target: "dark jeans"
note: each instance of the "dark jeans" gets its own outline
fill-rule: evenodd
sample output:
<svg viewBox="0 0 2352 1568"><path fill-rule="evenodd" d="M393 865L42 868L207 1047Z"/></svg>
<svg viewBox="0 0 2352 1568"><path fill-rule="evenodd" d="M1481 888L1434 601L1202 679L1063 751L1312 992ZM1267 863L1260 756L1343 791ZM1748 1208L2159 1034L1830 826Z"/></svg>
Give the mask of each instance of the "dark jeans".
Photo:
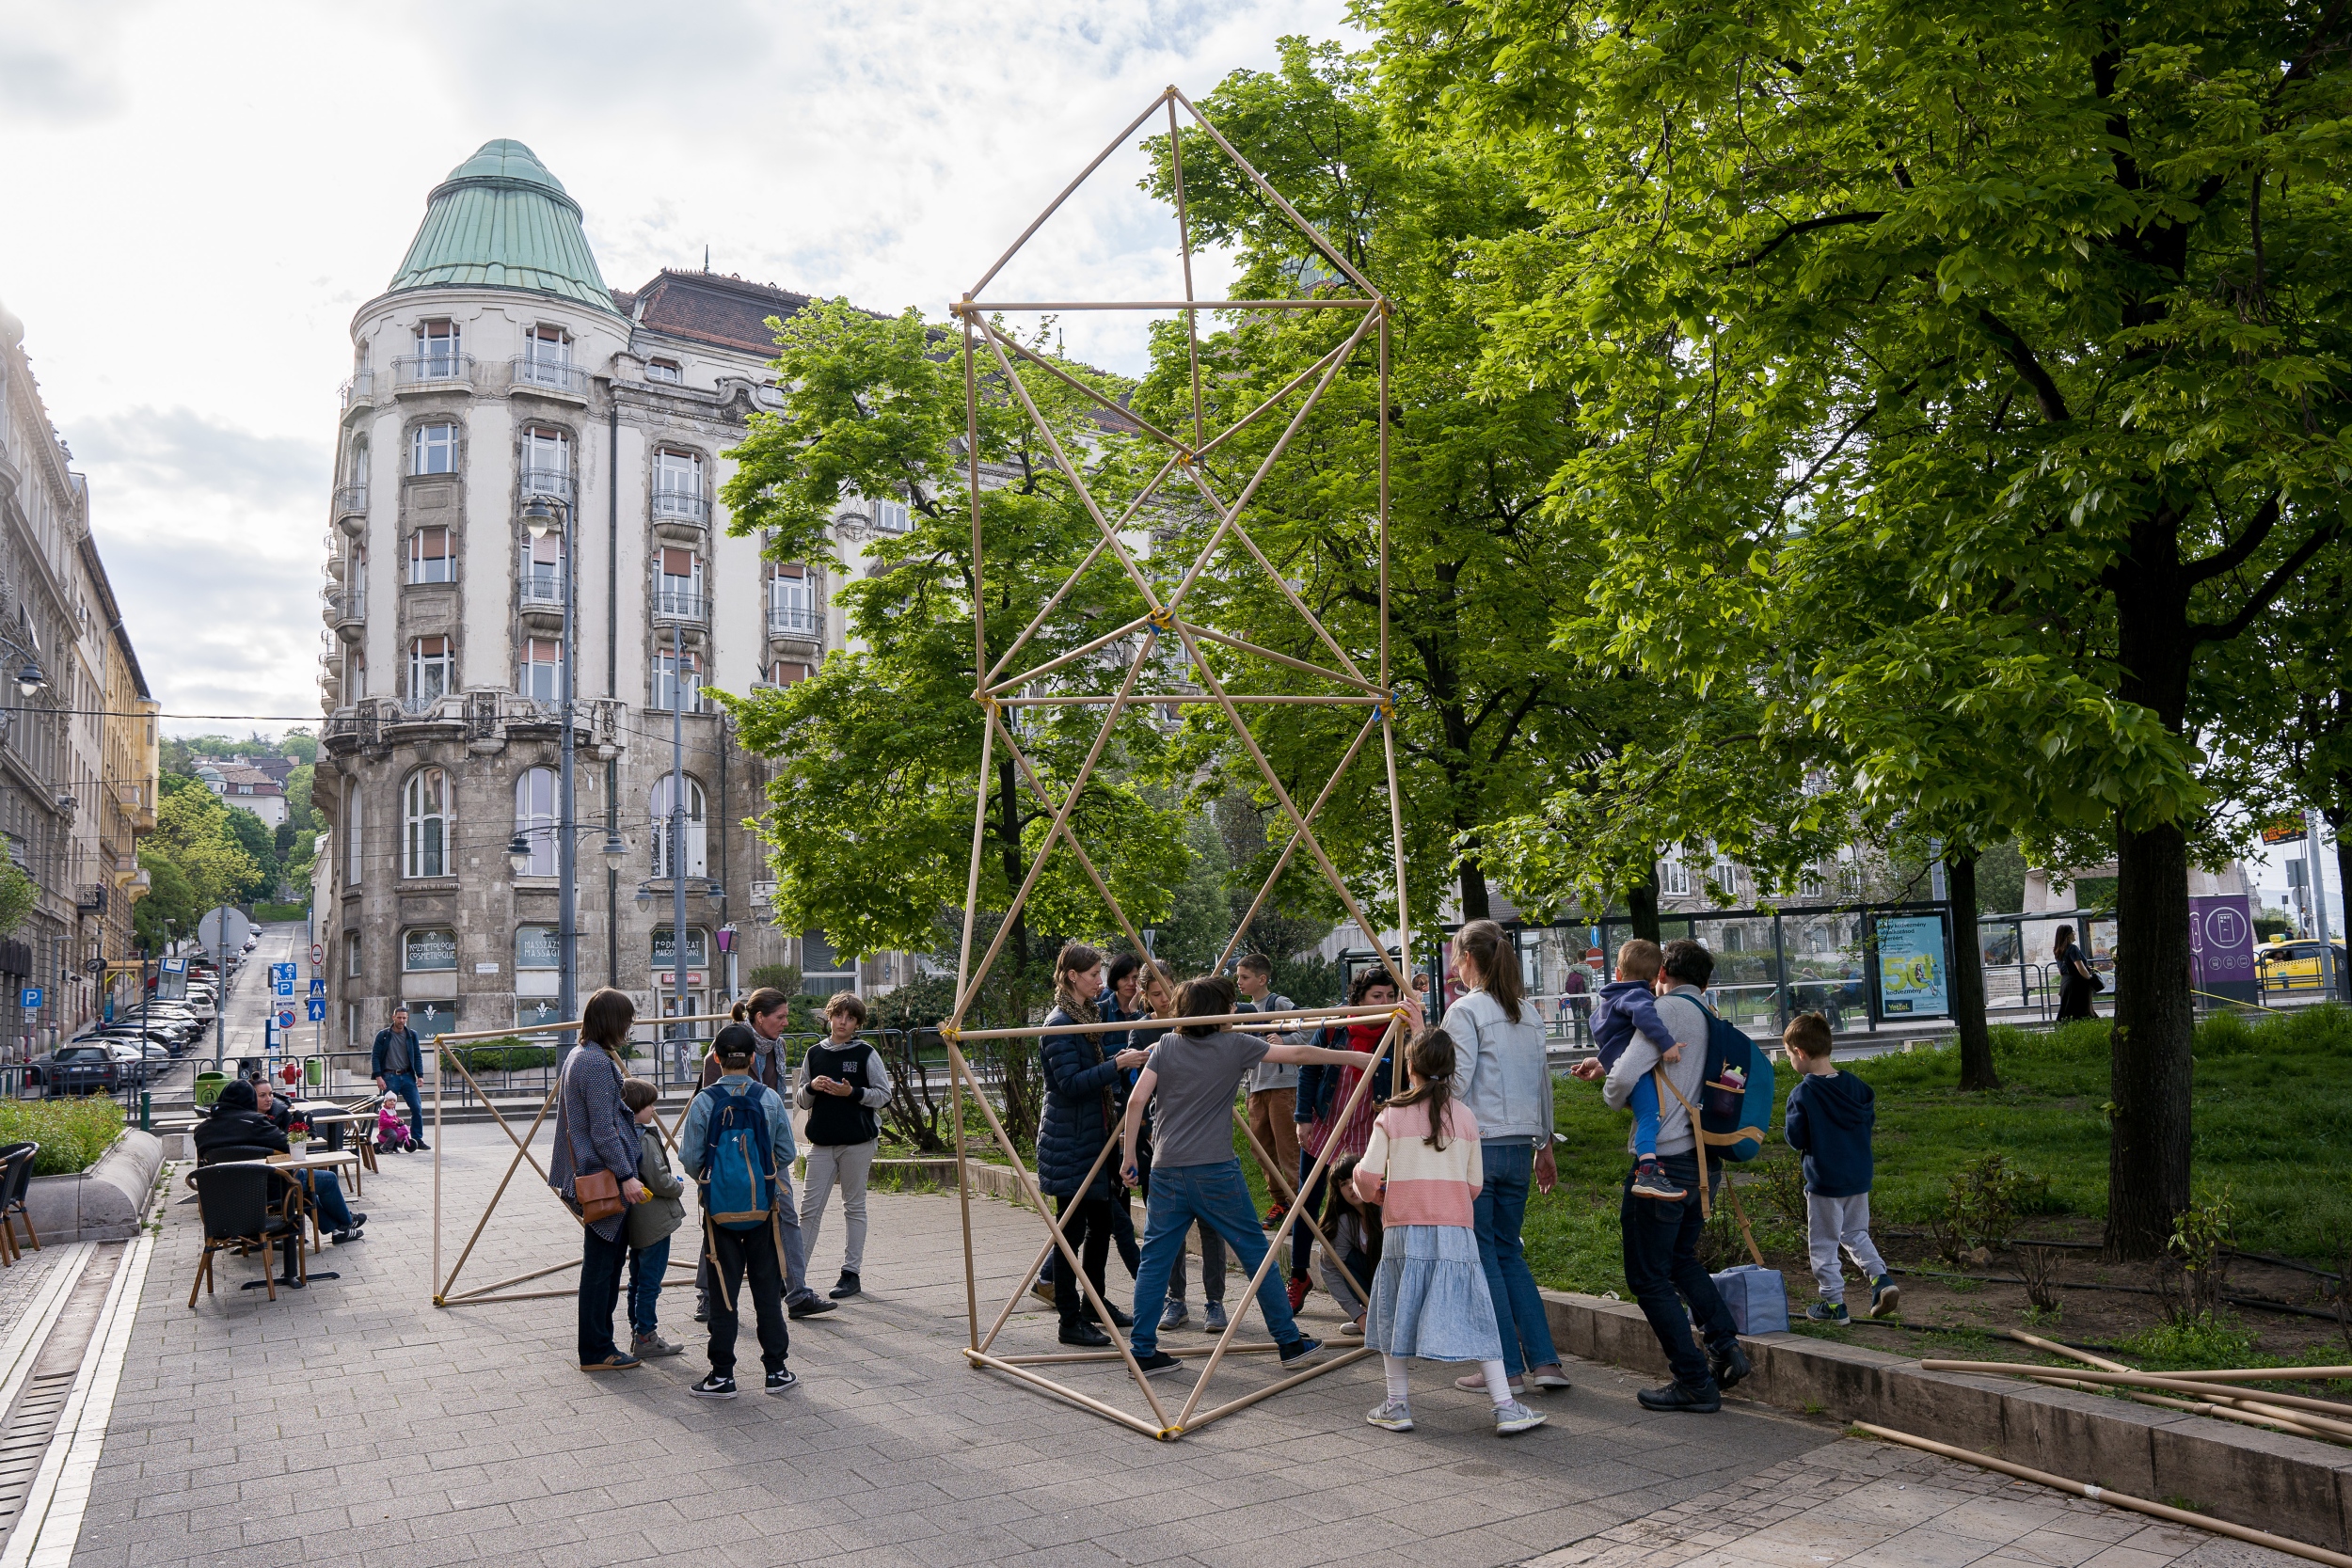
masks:
<svg viewBox="0 0 2352 1568"><path fill-rule="evenodd" d="M1493 1303L1507 1374L1518 1378L1531 1366L1547 1367L1558 1362L1542 1297L1525 1259L1520 1237L1531 1186L1535 1150L1532 1143L1485 1140L1481 1145L1484 1182L1472 1208L1481 1261Z"/></svg>
<svg viewBox="0 0 2352 1568"><path fill-rule="evenodd" d="M1185 1230L1205 1221L1241 1259L1247 1272L1254 1274L1265 1257L1265 1239L1253 1200L1235 1158L1213 1164L1155 1168L1137 1278L1131 1345L1138 1358L1155 1352L1158 1320L1166 1300L1172 1264L1183 1252ZM1272 1338L1285 1345L1300 1337L1280 1281L1269 1270L1256 1295Z"/></svg>
<svg viewBox="0 0 2352 1568"><path fill-rule="evenodd" d="M321 1220L329 1230L341 1231L354 1228L353 1216L340 1186L339 1177L332 1171L307 1172L301 1178Z"/></svg>
<svg viewBox="0 0 2352 1568"><path fill-rule="evenodd" d="M775 1216L780 1225L784 1247L786 1301L790 1302L814 1294L805 1283L805 1243L800 1223L798 1204L787 1181L778 1181ZM712 1265L707 1243L699 1248L695 1288L699 1296L707 1297L710 1291ZM697 1231L707 1234L710 1227L699 1222ZM704 1217L698 1211L698 1222Z"/></svg>
<svg viewBox="0 0 2352 1568"><path fill-rule="evenodd" d="M1631 1196L1632 1172L1629 1170L1621 1201L1621 1227L1626 1281L1665 1353L1676 1383L1695 1390L1713 1383L1708 1361L1692 1338L1692 1326L1695 1323L1709 1348L1727 1347L1737 1340L1736 1325L1695 1251L1704 1221L1700 1206L1698 1161L1687 1151L1660 1157L1667 1177L1687 1195L1679 1203Z"/></svg>
<svg viewBox="0 0 2352 1568"><path fill-rule="evenodd" d="M1307 1184L1309 1175L1320 1156L1301 1147L1297 1185L1301 1192L1300 1206L1305 1213L1314 1215L1320 1225L1328 1183L1328 1173L1317 1178L1311 1189ZM1303 1221L1294 1227L1291 1238L1291 1276L1295 1279L1311 1278L1309 1271L1313 1234Z"/></svg>
<svg viewBox="0 0 2352 1568"><path fill-rule="evenodd" d="M1087 1277L1108 1305L1104 1282L1106 1259L1116 1229L1112 1202L1105 1198L1080 1199L1063 1196L1057 1200L1064 1235L1072 1249L1078 1253ZM1062 1323L1073 1323L1089 1315L1085 1293L1073 1280L1069 1289L1057 1288L1057 1308ZM1062 1258L1058 1247L1052 1256L1057 1261ZM1058 1283L1063 1275L1057 1269L1056 1278Z"/></svg>
<svg viewBox="0 0 2352 1568"><path fill-rule="evenodd" d="M769 1225L745 1233L716 1226L708 1228L716 1254L718 1277L708 1302L709 1360L712 1372L732 1377L743 1290L751 1293L764 1369L771 1373L783 1368L788 1353L788 1334L784 1307L783 1272L776 1234Z"/></svg>
<svg viewBox="0 0 2352 1568"><path fill-rule="evenodd" d="M579 1361L584 1366L598 1364L617 1353L612 1331L613 1314L620 1297L623 1273L629 1252L624 1235L606 1242L593 1227L583 1227L583 1251L578 1300L579 1324Z"/></svg>
<svg viewBox="0 0 2352 1568"><path fill-rule="evenodd" d="M404 1099L409 1109L409 1121L412 1138L419 1143L423 1143L423 1122L420 1093L416 1077L412 1074L387 1074L384 1079L387 1092L398 1095Z"/></svg>
<svg viewBox="0 0 2352 1568"><path fill-rule="evenodd" d="M633 1334L642 1336L653 1333L657 1327L659 1296L666 1275L672 1238L665 1236L658 1242L642 1249L633 1249L629 1256L628 1287L628 1317Z"/></svg>

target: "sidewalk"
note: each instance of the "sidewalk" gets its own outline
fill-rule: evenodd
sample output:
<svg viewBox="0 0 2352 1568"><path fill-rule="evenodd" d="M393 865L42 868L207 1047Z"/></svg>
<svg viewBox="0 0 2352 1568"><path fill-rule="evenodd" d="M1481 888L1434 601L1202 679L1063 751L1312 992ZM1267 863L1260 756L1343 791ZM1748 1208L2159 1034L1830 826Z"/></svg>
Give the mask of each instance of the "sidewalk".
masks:
<svg viewBox="0 0 2352 1568"><path fill-rule="evenodd" d="M342 1277L271 1302L237 1288L259 1264L223 1258L220 1294L184 1306L199 1240L192 1207L168 1206L75 1563L121 1567L428 1550L435 1563L606 1564L679 1556L765 1565L858 1555L861 1564L1157 1563L1279 1568L1320 1562L1454 1568L1493 1563L1841 1562L1871 1542L1791 1556L1790 1520L1851 1507L1892 1468L1924 1467L1944 1514L1982 1507L1993 1480L1738 1402L1716 1418L1658 1417L1638 1409L1633 1376L1580 1365L1574 1392L1545 1399L1552 1424L1513 1441L1493 1438L1484 1398L1454 1393L1437 1368L1416 1369L1417 1433L1389 1435L1361 1421L1380 1395L1377 1363L1354 1365L1173 1444L1156 1443L964 1366L962 1266L953 1195L875 1195L866 1299L793 1327L794 1393L704 1404L684 1391L705 1368L687 1290L664 1292L664 1327L691 1352L636 1372L595 1378L575 1369L569 1300L432 1308L429 1158L390 1156L355 1206L372 1213L367 1241L312 1258ZM577 1257L576 1228L524 1166L460 1289ZM446 1268L505 1166L510 1145L492 1126L445 1130ZM972 1208L986 1323L1040 1243L1034 1214L978 1199ZM2028 1490L2000 1496L2114 1523L2081 1554L2001 1560L2074 1564L2138 1532L2139 1520ZM1003 1341L1024 1351L1051 1349L1050 1314L1019 1315ZM821 1283L838 1267L841 1221L835 1205L811 1272ZM2147 1568L2182 1557L2169 1549L2100 1561L2100 1568ZM1769 1556L1707 1556L1777 1528ZM1272 1374L1254 1369L1219 1373L1218 1389L1237 1394ZM1309 1331L1334 1334L1337 1319L1322 1295L1310 1298ZM2195 1544L2197 1564L2265 1560ZM1944 1551L1851 1561L1975 1562Z"/></svg>

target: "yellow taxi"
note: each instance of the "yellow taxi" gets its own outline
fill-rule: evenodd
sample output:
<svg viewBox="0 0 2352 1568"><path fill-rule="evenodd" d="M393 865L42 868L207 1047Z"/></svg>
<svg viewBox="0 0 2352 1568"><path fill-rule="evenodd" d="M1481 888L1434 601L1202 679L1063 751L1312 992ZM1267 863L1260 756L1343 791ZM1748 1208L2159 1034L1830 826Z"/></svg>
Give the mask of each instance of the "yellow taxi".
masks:
<svg viewBox="0 0 2352 1568"><path fill-rule="evenodd" d="M2320 964L2321 945L2316 938L2291 938L2260 944L2256 948L2256 961L2261 981L2265 988L2283 990L2318 990L2325 982ZM2330 941L2339 982L2352 974L2346 966L2346 946L2342 940Z"/></svg>

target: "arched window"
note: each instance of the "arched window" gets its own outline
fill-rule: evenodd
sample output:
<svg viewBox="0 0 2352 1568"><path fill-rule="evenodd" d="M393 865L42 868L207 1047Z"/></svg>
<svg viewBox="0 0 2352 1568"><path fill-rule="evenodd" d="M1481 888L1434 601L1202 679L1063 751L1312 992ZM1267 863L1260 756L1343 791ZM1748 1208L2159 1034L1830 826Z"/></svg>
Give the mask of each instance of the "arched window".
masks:
<svg viewBox="0 0 2352 1568"><path fill-rule="evenodd" d="M515 790L515 830L530 847L530 858L523 875L546 877L557 874L556 772L547 768L532 768L522 772L516 779Z"/></svg>
<svg viewBox="0 0 2352 1568"><path fill-rule="evenodd" d="M370 473L370 444L366 436L360 436L353 439L346 452L343 484L353 492L353 504L359 509L366 508Z"/></svg>
<svg viewBox="0 0 2352 1568"><path fill-rule="evenodd" d="M524 432L521 449L521 491L524 496L547 496L564 500L570 498L569 436L558 427L532 426Z"/></svg>
<svg viewBox="0 0 2352 1568"><path fill-rule="evenodd" d="M683 830L684 876L707 877L707 828L704 791L700 784L689 775L685 781L685 805ZM670 843L674 828L673 810L675 800L672 776L665 773L657 780L650 801L654 878L667 878L673 875Z"/></svg>
<svg viewBox="0 0 2352 1568"><path fill-rule="evenodd" d="M440 768L427 767L411 773L403 789L403 876L413 878L448 876L451 863L448 852L450 807L449 786L446 773Z"/></svg>

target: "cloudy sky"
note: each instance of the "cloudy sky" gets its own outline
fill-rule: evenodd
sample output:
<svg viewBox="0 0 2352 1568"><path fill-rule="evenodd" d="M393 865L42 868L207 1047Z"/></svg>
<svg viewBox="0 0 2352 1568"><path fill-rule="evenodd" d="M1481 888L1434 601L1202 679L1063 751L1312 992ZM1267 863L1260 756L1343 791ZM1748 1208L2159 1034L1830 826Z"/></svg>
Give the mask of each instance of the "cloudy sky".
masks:
<svg viewBox="0 0 2352 1568"><path fill-rule="evenodd" d="M664 265L713 268L878 308L944 313L1075 170L1167 83L1200 97L1234 68L1268 66L1280 35L1346 38L1343 0L878 0L649 7L581 0L556 8L487 0L199 7L131 0L0 0L0 303L20 317L52 417L92 483L94 527L151 682L170 714L312 715L335 391L348 371L350 317L392 276L436 183L485 139L509 135L528 143L578 199L607 282L633 288ZM1171 218L1134 190L1142 161L1131 149L1113 158L990 292L1076 290L1079 297L1145 296L1176 287ZM1068 346L1104 364L1136 368L1141 327L1073 316ZM285 727L188 719L176 731Z"/></svg>

